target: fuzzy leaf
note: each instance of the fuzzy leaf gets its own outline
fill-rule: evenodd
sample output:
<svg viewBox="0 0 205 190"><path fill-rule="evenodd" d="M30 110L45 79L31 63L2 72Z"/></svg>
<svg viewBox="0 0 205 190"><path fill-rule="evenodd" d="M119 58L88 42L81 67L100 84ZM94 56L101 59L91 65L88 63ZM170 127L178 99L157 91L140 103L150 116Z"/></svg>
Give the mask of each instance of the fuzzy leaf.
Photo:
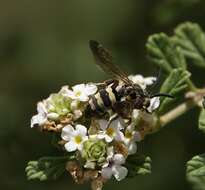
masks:
<svg viewBox="0 0 205 190"><path fill-rule="evenodd" d="M135 155L131 155L127 158L126 163L126 165L125 165L128 170L128 177L134 177L138 175L143 175L152 173L151 172L151 158L149 157L147 157L143 155L137 154L133 154Z"/></svg>
<svg viewBox="0 0 205 190"><path fill-rule="evenodd" d="M173 42L171 40L167 35L163 33L158 33L160 34L155 34L150 36L146 45L147 50L148 54L148 58L155 64L164 70L167 74L171 72L173 68L181 68L185 70L186 68L186 62L184 57L182 53L180 48L175 46Z"/></svg>
<svg viewBox="0 0 205 190"><path fill-rule="evenodd" d="M175 43L176 47L180 47L184 56L189 59L192 60L192 63L200 67L205 68L205 34L204 32L199 25L194 23L188 22L185 23L180 25L175 29L175 35L172 40Z"/></svg>
<svg viewBox="0 0 205 190"><path fill-rule="evenodd" d="M187 162L187 180L192 184L193 188L193 189L198 190L205 190L205 154L201 154L203 155L198 155L193 157L190 161Z"/></svg>
<svg viewBox="0 0 205 190"><path fill-rule="evenodd" d="M62 175L64 173L65 169L65 163L69 160L74 159L73 155L69 155L71 156L61 157L43 157L36 161L29 161L25 170L26 172L27 178L28 180L32 180L37 179L41 181L44 181L52 179L56 179Z"/></svg>
<svg viewBox="0 0 205 190"><path fill-rule="evenodd" d="M166 93L171 95L175 97L177 94L181 92L187 88L187 83L186 85L187 80L190 76L190 74L189 72L184 70L180 68L172 70L172 71L162 85L160 91L162 93ZM171 98L161 97L161 102L160 107L158 111L158 113L160 113L164 112L170 103L174 103L172 102L176 100L176 98L172 99Z"/></svg>
<svg viewBox="0 0 205 190"><path fill-rule="evenodd" d="M205 133L205 109L202 109L200 113L199 120L199 129Z"/></svg>

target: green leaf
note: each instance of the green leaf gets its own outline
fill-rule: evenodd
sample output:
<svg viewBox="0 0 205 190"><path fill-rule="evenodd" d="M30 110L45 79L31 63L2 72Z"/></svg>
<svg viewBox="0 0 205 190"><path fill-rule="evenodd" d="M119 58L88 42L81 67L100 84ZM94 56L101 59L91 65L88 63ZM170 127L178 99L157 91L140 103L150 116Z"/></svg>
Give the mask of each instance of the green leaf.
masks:
<svg viewBox="0 0 205 190"><path fill-rule="evenodd" d="M192 184L193 188L193 189L198 190L205 190L205 154L201 154L203 155L198 155L193 157L190 161L187 162L187 180Z"/></svg>
<svg viewBox="0 0 205 190"><path fill-rule="evenodd" d="M143 155L137 154L132 155L128 156L127 161L126 159L126 163L125 165L128 170L128 176L126 177L134 177L138 175L143 175L150 174L151 172L151 161L150 157L147 157Z"/></svg>
<svg viewBox="0 0 205 190"><path fill-rule="evenodd" d="M39 179L37 180L43 181L52 179L56 179L62 175L64 173L65 169L65 163L69 160L75 159L73 155L69 155L71 156L59 157L43 157L36 161L29 161L25 170L26 171L27 179L30 180Z"/></svg>
<svg viewBox="0 0 205 190"><path fill-rule="evenodd" d="M204 32L199 25L194 23L188 22L187 22L178 26L175 30L175 35L172 40L175 44L176 47L180 47L181 49L181 51L185 57L193 61L192 62L192 63L200 67L205 68L205 34Z"/></svg>
<svg viewBox="0 0 205 190"><path fill-rule="evenodd" d="M199 120L199 129L205 133L205 109L202 109L200 113Z"/></svg>
<svg viewBox="0 0 205 190"><path fill-rule="evenodd" d="M184 57L182 53L181 52L181 48L175 46L170 37L163 33L158 33L160 34L155 34L150 36L146 45L148 56L149 59L155 64L164 70L167 74L171 72L173 68L181 68L185 70L186 68L186 62Z"/></svg>
<svg viewBox="0 0 205 190"><path fill-rule="evenodd" d="M176 97L177 94L182 92L183 91L187 88L187 79L189 78L191 74L187 71L184 70L180 68L176 69L173 69L172 71L162 85L160 91L162 93L166 93L171 95L175 97ZM173 99L165 97L161 97L160 103L161 101L160 107L158 111L160 114L164 112L171 103L177 99L175 98Z"/></svg>

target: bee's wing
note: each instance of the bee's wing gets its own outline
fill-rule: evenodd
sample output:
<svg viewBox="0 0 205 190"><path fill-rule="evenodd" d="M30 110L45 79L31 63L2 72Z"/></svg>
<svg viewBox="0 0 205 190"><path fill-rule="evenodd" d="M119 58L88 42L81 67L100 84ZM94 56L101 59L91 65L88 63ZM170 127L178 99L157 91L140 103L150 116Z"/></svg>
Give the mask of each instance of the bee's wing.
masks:
<svg viewBox="0 0 205 190"><path fill-rule="evenodd" d="M89 44L92 52L96 61L96 64L100 66L103 70L105 72L112 75L114 77L122 81L126 84L133 84L133 83L127 76L127 74L120 69L114 64L112 62L112 57L108 50L104 49L102 45L96 41L92 40L90 40Z"/></svg>

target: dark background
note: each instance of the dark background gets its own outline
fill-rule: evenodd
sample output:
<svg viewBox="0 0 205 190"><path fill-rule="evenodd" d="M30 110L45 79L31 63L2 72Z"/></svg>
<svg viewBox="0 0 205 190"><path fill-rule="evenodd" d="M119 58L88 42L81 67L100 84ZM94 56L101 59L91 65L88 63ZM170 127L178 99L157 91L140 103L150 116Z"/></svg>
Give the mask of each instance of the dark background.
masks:
<svg viewBox="0 0 205 190"><path fill-rule="evenodd" d="M71 189L89 189L89 185L77 186L66 173L60 180L47 182L27 181L24 171L27 161L37 159L42 156L53 156L61 154L50 145L50 136L42 134L35 130L30 129L30 117L36 113L36 103L53 92L57 92L62 86L67 84L71 85L90 81L97 82L109 77L102 73L94 64L88 45L89 39L95 39L100 41L113 52L116 62L125 70L130 73L139 73L148 76L157 74L157 69L146 60L145 42L150 34L161 32L172 34L173 28L178 24L184 21L195 21L205 28L205 2L197 0L110 0L11 0L0 1L0 6L0 128L0 189L5 190L19 189L23 190L38 189L60 190ZM151 156L153 161L153 173L148 176L141 176L119 182L109 182L104 189L138 189L142 190L153 189L164 189L168 190L179 189L191 189L185 179L185 163L194 155L204 152L205 138L201 132L197 130L198 110L193 110L168 126L158 133L148 137L138 145L139 152ZM191 68L195 82L204 85L203 71Z"/></svg>

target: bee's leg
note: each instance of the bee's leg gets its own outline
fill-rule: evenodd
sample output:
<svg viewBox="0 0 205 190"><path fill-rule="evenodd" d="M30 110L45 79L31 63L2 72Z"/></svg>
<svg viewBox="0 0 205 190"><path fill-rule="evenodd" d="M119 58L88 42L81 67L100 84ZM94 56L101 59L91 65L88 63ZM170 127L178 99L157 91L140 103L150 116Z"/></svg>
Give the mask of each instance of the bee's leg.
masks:
<svg viewBox="0 0 205 190"><path fill-rule="evenodd" d="M114 112L115 112L121 117L124 119L129 119L131 115L132 111L132 106L129 102L125 101L121 101L123 102L116 102L113 106L113 108Z"/></svg>
<svg viewBox="0 0 205 190"><path fill-rule="evenodd" d="M107 128L108 128L113 121L117 119L119 118L117 117L119 117L117 113L113 114L110 116L106 129Z"/></svg>

